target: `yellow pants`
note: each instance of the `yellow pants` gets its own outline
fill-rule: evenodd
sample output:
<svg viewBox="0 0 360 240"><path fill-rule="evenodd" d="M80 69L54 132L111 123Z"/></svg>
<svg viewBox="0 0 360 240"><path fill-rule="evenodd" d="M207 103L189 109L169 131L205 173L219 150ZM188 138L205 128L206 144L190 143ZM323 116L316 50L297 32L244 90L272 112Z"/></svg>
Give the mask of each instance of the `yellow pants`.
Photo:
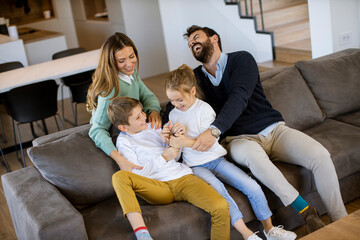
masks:
<svg viewBox="0 0 360 240"><path fill-rule="evenodd" d="M228 205L227 201L220 196L212 187L194 175L190 174L174 180L163 182L145 177L126 171L121 171L121 170L112 175L112 183L122 208L124 215L131 212L141 212L141 210L135 194L142 198L150 204L168 204L177 201L186 201L210 213L212 225L211 228L211 240L223 240L230 239L230 221Z"/></svg>

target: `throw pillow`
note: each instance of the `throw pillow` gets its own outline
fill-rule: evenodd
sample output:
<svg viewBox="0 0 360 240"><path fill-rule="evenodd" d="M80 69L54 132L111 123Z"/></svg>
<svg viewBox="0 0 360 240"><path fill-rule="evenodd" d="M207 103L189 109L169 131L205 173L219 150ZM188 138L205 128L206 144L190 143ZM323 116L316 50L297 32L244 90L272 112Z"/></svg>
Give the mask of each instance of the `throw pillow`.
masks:
<svg viewBox="0 0 360 240"><path fill-rule="evenodd" d="M75 132L58 140L45 144L30 148L28 153L36 168L38 169L45 179L57 187L64 196L76 207L80 209L96 203L115 195L112 185L112 176L118 169L116 163L101 150L97 148L88 135L88 128L83 130Z"/></svg>

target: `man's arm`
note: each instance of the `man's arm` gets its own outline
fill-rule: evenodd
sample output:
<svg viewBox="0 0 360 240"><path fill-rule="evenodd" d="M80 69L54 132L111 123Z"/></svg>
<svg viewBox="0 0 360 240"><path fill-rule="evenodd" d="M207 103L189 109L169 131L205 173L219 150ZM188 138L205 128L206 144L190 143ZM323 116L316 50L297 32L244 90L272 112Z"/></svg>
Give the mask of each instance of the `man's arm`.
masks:
<svg viewBox="0 0 360 240"><path fill-rule="evenodd" d="M223 133L230 129L234 123L240 116L243 112L247 106L249 100L253 94L258 80L259 74L257 65L253 57L250 53L246 52L241 52L241 56L235 57L237 58L233 60L236 65L231 68L231 73L230 86L228 86L230 89L230 93L228 99L218 114L215 121L211 124L215 126Z"/></svg>

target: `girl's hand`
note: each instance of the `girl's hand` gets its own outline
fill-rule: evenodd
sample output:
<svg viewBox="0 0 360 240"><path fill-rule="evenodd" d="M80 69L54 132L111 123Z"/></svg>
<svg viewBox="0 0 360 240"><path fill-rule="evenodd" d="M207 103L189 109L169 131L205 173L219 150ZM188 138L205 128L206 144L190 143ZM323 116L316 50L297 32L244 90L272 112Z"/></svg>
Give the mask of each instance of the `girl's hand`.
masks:
<svg viewBox="0 0 360 240"><path fill-rule="evenodd" d="M166 144L169 144L170 136L171 132L169 126L167 125L165 125L162 130L160 134L160 137L162 141Z"/></svg>
<svg viewBox="0 0 360 240"><path fill-rule="evenodd" d="M190 147L192 147L195 142L195 140L193 139L191 139L183 135L178 135L180 136L171 136L170 139L170 146L177 148Z"/></svg>
<svg viewBox="0 0 360 240"><path fill-rule="evenodd" d="M172 127L171 129L172 133L176 136L183 135L186 133L186 129L183 125L179 123L175 123Z"/></svg>
<svg viewBox="0 0 360 240"><path fill-rule="evenodd" d="M156 130L161 128L162 124L162 120L160 116L159 112L155 111L152 111L148 117L148 120L151 124L151 128L155 128Z"/></svg>

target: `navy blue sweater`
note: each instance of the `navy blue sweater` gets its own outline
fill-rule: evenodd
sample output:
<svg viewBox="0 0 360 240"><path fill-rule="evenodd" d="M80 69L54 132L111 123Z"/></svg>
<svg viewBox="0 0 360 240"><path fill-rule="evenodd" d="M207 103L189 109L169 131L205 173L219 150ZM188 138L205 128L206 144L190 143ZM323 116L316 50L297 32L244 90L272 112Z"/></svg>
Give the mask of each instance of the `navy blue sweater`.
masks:
<svg viewBox="0 0 360 240"><path fill-rule="evenodd" d="M220 129L222 133L222 137L227 136L233 136L243 134L256 134L271 124L278 121L283 121L281 114L273 108L266 98L261 83L257 65L254 59L250 53L244 51L228 53L228 60L221 82L218 86L213 86L209 79L203 72L200 66L193 70L197 79L197 83L203 95L202 99L211 105L216 112L217 116L213 124Z"/></svg>

